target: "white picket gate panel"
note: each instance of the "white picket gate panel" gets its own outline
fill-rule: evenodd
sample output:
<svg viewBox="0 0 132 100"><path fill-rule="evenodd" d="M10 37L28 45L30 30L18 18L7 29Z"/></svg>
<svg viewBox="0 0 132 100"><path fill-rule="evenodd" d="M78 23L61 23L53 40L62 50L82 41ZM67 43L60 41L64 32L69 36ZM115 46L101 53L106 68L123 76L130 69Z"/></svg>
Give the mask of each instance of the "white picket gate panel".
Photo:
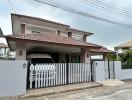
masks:
<svg viewBox="0 0 132 100"><path fill-rule="evenodd" d="M63 85L69 83L67 84L75 83L91 81L90 79L91 75L91 69L90 64L80 63L69 63L68 65L65 63L58 63L54 64L52 63L50 64L39 64L33 65L32 63L30 67L29 80L29 86L30 84L29 88L36 88L47 87L59 85Z"/></svg>

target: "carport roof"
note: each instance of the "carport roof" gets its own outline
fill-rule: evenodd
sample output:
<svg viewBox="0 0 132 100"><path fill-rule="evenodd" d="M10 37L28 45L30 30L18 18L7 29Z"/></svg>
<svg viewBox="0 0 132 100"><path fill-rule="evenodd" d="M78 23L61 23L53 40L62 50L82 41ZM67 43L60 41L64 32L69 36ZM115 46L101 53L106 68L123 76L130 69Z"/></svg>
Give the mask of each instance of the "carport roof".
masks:
<svg viewBox="0 0 132 100"><path fill-rule="evenodd" d="M102 53L115 53L115 51L109 50L107 48L103 47L99 49L90 49L91 52Z"/></svg>
<svg viewBox="0 0 132 100"><path fill-rule="evenodd" d="M53 33L38 33L34 34L26 34L12 35L7 35L4 37L8 40L7 41L11 40L14 41L20 40L27 41L31 41L45 43L61 44L66 45L76 46L85 47L98 48L102 47L102 46L87 42L85 42L81 41L66 37L57 35Z"/></svg>

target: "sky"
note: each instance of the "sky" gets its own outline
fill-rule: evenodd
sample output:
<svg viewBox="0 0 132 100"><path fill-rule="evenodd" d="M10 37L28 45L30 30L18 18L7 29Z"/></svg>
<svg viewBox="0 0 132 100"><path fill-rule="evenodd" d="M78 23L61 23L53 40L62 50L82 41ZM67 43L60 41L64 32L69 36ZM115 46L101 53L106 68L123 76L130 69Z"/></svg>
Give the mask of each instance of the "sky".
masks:
<svg viewBox="0 0 132 100"><path fill-rule="evenodd" d="M113 47L118 45L121 43L128 41L132 39L132 28L128 28L113 24L108 23L93 19L93 18L86 17L68 12L57 8L52 7L48 5L41 4L33 0L0 0L0 26L4 34L4 35L11 34L12 34L11 18L10 14L13 13L23 14L26 15L38 17L54 21L69 25L73 28L75 28L93 33L95 34L89 37L88 37L87 41L90 42L98 44L108 48L109 49L113 50ZM84 2L80 2L79 0L52 0L61 4L65 4L66 6L71 7L77 10L97 16L110 19L116 21L124 23L131 24L132 23L132 19L129 18L125 16L117 15L109 11L106 11L99 8L92 4L84 4ZM129 9L131 12L132 10L132 0L104 0L106 1L120 6ZM0 39L0 42L7 42L3 39Z"/></svg>

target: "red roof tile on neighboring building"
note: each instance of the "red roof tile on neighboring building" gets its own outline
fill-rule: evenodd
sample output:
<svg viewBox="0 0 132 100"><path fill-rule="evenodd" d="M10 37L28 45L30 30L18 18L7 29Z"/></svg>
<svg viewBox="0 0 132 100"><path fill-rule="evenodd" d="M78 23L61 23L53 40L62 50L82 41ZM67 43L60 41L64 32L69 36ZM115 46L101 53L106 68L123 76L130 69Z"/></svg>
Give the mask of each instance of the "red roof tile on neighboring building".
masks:
<svg viewBox="0 0 132 100"><path fill-rule="evenodd" d="M5 36L5 38L9 39L7 38L15 39L28 40L35 41L44 42L51 43L62 44L69 45L78 46L89 47L93 47L100 48L101 46L87 42L80 41L70 38L62 36L57 35L52 33L38 33L36 34L23 34L14 36L12 35Z"/></svg>

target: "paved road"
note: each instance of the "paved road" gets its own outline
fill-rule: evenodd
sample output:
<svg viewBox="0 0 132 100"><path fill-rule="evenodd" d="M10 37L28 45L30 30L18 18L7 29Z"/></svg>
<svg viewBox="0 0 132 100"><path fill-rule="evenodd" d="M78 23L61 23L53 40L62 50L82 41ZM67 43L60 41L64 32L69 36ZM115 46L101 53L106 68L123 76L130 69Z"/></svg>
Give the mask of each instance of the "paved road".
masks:
<svg viewBox="0 0 132 100"><path fill-rule="evenodd" d="M129 81L124 85L113 87L101 87L90 89L82 90L74 92L64 93L59 94L55 95L44 96L38 99L41 100L132 100L132 81Z"/></svg>

